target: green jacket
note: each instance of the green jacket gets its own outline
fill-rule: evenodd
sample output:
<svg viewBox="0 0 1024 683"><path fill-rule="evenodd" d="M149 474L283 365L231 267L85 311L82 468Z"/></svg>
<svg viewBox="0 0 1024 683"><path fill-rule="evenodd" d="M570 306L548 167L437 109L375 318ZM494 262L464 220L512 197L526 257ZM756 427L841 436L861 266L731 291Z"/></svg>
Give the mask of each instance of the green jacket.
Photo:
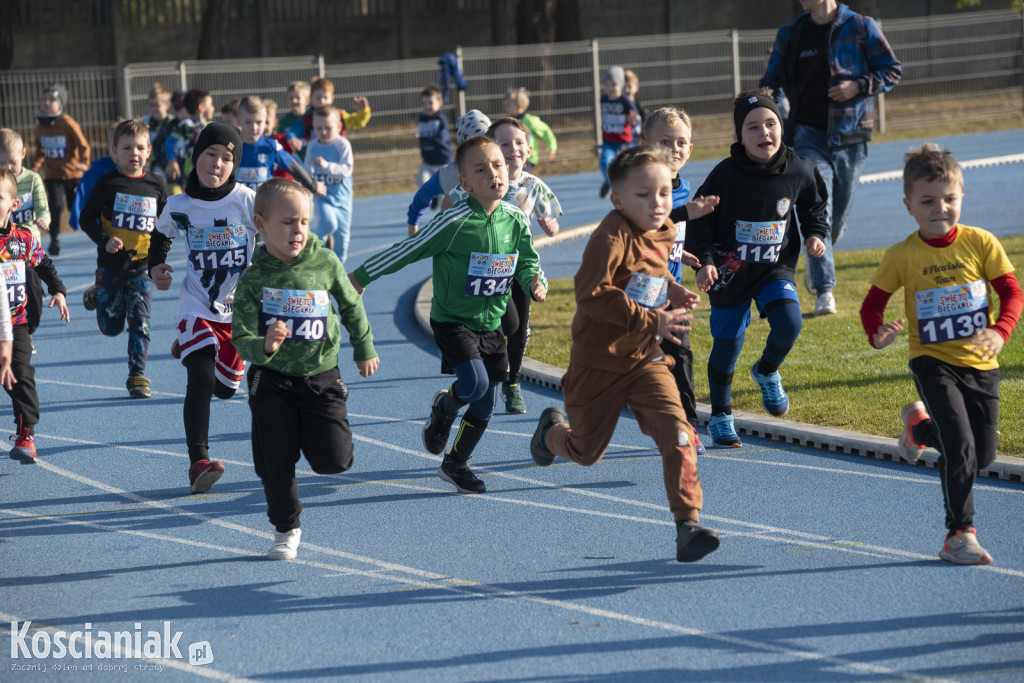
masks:
<svg viewBox="0 0 1024 683"><path fill-rule="evenodd" d="M352 286L340 262L331 250L325 249L318 238L310 234L306 245L293 264L286 264L268 253L262 243L255 248L251 264L238 281L233 307L232 342L242 359L286 375L298 377L315 375L337 367L341 335L338 315L326 294L337 302L341 320L349 334L355 362L377 357L373 344L372 333L359 295ZM270 357L264 353L265 329L270 318L284 319L292 333ZM264 309L284 307L265 314Z"/></svg>
<svg viewBox="0 0 1024 683"><path fill-rule="evenodd" d="M396 272L409 264L429 257L433 257L433 293L430 318L437 321L461 323L475 331L492 331L498 328L511 294L511 278L515 277L526 292L530 292L533 277L540 273L541 283L546 284L532 240L527 219L518 207L503 201L490 216L471 195L435 217L418 232L366 260L352 275L363 286L384 275ZM514 273L509 266L511 259L489 259L488 255L516 255Z"/></svg>
<svg viewBox="0 0 1024 683"><path fill-rule="evenodd" d="M544 141L550 154L555 154L557 151L557 139L552 129L543 121L535 115L531 114L523 114L521 118L523 124L527 127L530 132L529 144L531 145L532 149L528 162L536 166L539 159L539 147L536 138L539 138Z"/></svg>
<svg viewBox="0 0 1024 683"><path fill-rule="evenodd" d="M20 219L14 221L30 230L36 237L40 238L39 228L33 220L40 218L48 225L51 220L47 197L41 175L23 166L22 172L17 178L17 189L19 196L32 194L32 216L28 216L24 204L15 211L16 217ZM21 215L24 210L25 215Z"/></svg>

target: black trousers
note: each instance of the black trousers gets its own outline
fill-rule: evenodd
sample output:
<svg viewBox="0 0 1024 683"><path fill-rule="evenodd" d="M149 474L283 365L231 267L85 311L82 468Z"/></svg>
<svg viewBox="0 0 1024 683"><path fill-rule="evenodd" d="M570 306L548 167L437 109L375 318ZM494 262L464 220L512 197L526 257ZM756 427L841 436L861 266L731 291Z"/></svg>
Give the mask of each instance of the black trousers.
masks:
<svg viewBox="0 0 1024 683"><path fill-rule="evenodd" d="M35 370L31 363L32 340L27 325L13 325L13 338L12 370L17 382L12 389L6 391L11 398L16 427L19 431L27 426L30 434L34 434L34 426L38 423L40 409L35 380Z"/></svg>
<svg viewBox="0 0 1024 683"><path fill-rule="evenodd" d="M678 345L665 339L661 339L661 348L664 353L674 359L675 363L671 370L679 392L681 403L689 423L695 427L698 423L694 385L693 364L693 355L689 342L689 332L676 334L682 343Z"/></svg>
<svg viewBox="0 0 1024 683"><path fill-rule="evenodd" d="M337 368L310 377L291 377L260 366L251 366L248 372L249 404L252 415L252 445L255 470L263 484L268 510L268 519L279 533L300 527L299 517L302 509L295 476L295 466L302 453L316 474L336 474L348 470L353 462L353 447L346 406L348 391Z"/></svg>
<svg viewBox="0 0 1024 683"><path fill-rule="evenodd" d="M910 368L919 394L931 418L915 427L914 436L919 443L936 448L941 456L938 462L946 514L946 526L951 532L972 527L975 513L972 488L979 471L993 464L997 450L998 396L999 370L981 370L951 365L929 356L921 356L910 360Z"/></svg>
<svg viewBox="0 0 1024 683"><path fill-rule="evenodd" d="M523 361L530 334L529 322L531 307L531 295L521 287L518 280L513 279L511 297L501 322L501 328L507 339L507 348L509 368L509 384L518 384Z"/></svg>
<svg viewBox="0 0 1024 683"><path fill-rule="evenodd" d="M43 289L41 280L34 268L26 268L26 290L27 296L25 309L26 311L28 330L29 334L34 334L40 323L43 305Z"/></svg>
<svg viewBox="0 0 1024 683"><path fill-rule="evenodd" d="M66 205L69 210L73 206L75 194L80 180L79 178L62 180L56 179L44 179L44 186L51 216L49 227L51 245L55 244L59 245L59 239L62 215Z"/></svg>

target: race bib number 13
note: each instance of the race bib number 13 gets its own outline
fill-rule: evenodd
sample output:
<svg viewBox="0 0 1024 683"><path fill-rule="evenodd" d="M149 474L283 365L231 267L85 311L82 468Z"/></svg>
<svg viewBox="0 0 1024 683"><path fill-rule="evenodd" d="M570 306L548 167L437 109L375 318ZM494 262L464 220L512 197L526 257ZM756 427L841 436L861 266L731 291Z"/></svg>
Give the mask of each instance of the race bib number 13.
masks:
<svg viewBox="0 0 1024 683"><path fill-rule="evenodd" d="M326 328L330 306L328 294L325 290L278 290L264 287L259 333L265 336L268 328L278 321L282 321L289 332L289 339L305 342L318 342L326 339Z"/></svg>
<svg viewBox="0 0 1024 683"><path fill-rule="evenodd" d="M516 269L518 254L488 254L475 252L471 254L465 292L465 296L484 297L501 296L507 293Z"/></svg>
<svg viewBox="0 0 1024 683"><path fill-rule="evenodd" d="M969 338L977 331L988 327L989 321L988 300L985 282L979 279L971 283L919 291L915 292L919 337L922 345Z"/></svg>
<svg viewBox="0 0 1024 683"><path fill-rule="evenodd" d="M25 304L27 299L26 292L26 274L24 261L10 261L0 264L7 288L8 300L8 304L11 309Z"/></svg>

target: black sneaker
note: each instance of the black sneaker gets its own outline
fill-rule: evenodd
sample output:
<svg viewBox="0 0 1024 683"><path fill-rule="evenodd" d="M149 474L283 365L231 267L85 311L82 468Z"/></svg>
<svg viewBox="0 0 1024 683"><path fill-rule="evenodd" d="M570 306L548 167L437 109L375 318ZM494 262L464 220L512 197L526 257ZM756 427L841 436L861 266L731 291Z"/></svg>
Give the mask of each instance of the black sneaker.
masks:
<svg viewBox="0 0 1024 683"><path fill-rule="evenodd" d="M565 424L564 414L559 407L550 407L541 412L536 430L531 440L530 449L531 455L536 463L541 466L550 466L557 456L549 450L545 444L545 438L548 431L553 424Z"/></svg>
<svg viewBox="0 0 1024 683"><path fill-rule="evenodd" d="M438 207L440 203L440 196L436 196L431 199L430 206L431 210L436 210Z"/></svg>
<svg viewBox="0 0 1024 683"><path fill-rule="evenodd" d="M443 410L444 401L447 391L442 390L435 394L431 407L430 416L422 431L422 438L425 449L432 454L441 454L444 450L448 440L453 423L458 413L448 413Z"/></svg>
<svg viewBox="0 0 1024 683"><path fill-rule="evenodd" d="M701 559L718 548L720 544L720 539L715 531L700 526L697 522L689 521L677 522L677 562L694 562Z"/></svg>
<svg viewBox="0 0 1024 683"><path fill-rule="evenodd" d="M97 306L98 289L96 285L91 285L83 294L83 305L86 310L90 311L94 311Z"/></svg>
<svg viewBox="0 0 1024 683"><path fill-rule="evenodd" d="M59 256L60 252L60 245L59 241L51 240L47 253L49 256L54 257Z"/></svg>
<svg viewBox="0 0 1024 683"><path fill-rule="evenodd" d="M466 463L459 463L451 462L446 459L438 468L438 474L439 478L454 485L460 494L477 494L486 492L486 484L471 471Z"/></svg>

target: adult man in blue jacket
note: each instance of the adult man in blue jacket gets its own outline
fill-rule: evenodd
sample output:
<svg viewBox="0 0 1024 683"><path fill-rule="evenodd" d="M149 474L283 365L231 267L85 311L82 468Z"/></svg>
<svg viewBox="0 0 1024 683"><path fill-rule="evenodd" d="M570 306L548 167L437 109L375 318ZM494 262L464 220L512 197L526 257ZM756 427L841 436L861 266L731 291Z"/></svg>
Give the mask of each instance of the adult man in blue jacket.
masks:
<svg viewBox="0 0 1024 683"><path fill-rule="evenodd" d="M819 258L808 257L805 283L812 294L817 294L815 315L836 313L832 289L836 283L832 245L842 236L873 128L874 108L873 95L891 90L901 78L902 68L877 23L872 19L854 12L836 0L799 0L804 12L779 29L766 71L759 86L784 91L789 100L791 109L785 125L786 141L797 155L814 161L829 190L828 205L832 240L826 240L826 253Z"/></svg>

